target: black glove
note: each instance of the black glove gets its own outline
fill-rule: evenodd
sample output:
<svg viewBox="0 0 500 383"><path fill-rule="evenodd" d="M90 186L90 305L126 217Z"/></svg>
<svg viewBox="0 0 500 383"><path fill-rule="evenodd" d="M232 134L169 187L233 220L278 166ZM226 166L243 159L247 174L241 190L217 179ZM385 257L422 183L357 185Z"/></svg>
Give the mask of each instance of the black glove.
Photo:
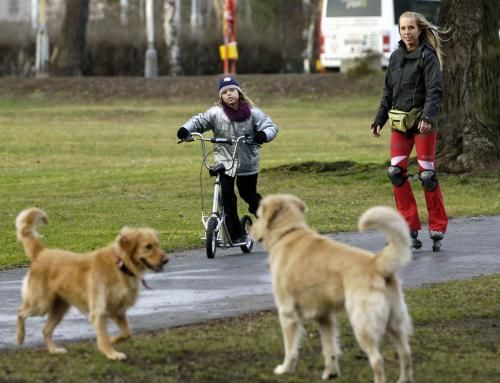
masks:
<svg viewBox="0 0 500 383"><path fill-rule="evenodd" d="M184 127L180 127L177 133L177 135L178 139L183 140L187 138L190 134L188 130Z"/></svg>
<svg viewBox="0 0 500 383"><path fill-rule="evenodd" d="M253 139L254 143L258 144L262 144L266 142L267 142L267 137L264 131L258 131L255 135Z"/></svg>

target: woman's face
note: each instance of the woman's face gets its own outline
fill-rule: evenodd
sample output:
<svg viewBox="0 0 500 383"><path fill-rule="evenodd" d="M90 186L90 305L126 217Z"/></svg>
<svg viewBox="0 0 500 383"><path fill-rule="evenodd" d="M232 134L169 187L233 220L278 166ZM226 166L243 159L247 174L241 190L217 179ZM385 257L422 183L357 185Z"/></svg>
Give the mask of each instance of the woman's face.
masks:
<svg viewBox="0 0 500 383"><path fill-rule="evenodd" d="M222 91L221 96L223 102L230 107L234 109L237 109L239 104L239 94L237 89L232 87L230 87Z"/></svg>
<svg viewBox="0 0 500 383"><path fill-rule="evenodd" d="M419 38L421 31L418 26L416 18L411 16L402 16L399 21L399 31L401 38L405 44L408 51L412 51L418 46Z"/></svg>

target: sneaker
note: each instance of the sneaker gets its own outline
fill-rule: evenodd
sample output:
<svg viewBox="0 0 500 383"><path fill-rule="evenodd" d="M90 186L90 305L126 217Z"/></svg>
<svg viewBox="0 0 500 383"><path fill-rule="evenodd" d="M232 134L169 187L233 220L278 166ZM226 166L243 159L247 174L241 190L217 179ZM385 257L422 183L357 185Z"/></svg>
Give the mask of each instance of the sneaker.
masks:
<svg viewBox="0 0 500 383"><path fill-rule="evenodd" d="M432 240L442 240L444 237L444 233L437 231L431 230L429 234L429 235Z"/></svg>
<svg viewBox="0 0 500 383"><path fill-rule="evenodd" d="M412 239L412 243L411 247L417 249L421 248L422 246L422 242L417 238L418 236L418 232L419 231L413 230L409 232Z"/></svg>

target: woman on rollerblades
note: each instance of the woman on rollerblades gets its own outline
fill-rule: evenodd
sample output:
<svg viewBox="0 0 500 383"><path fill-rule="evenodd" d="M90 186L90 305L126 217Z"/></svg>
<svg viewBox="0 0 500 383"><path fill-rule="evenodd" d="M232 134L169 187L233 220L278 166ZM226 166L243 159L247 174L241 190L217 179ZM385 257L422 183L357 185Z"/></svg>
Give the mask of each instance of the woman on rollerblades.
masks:
<svg viewBox="0 0 500 383"><path fill-rule="evenodd" d="M419 176L424 192L429 218L429 234L433 242L433 250L438 251L447 228L448 220L444 206L441 190L435 172L435 158L437 117L442 97L442 76L441 71L443 62L439 29L426 20L423 15L413 12L404 12L399 19L399 31L401 38L398 48L392 53L386 75L384 88L378 112L371 127L374 136L378 138L385 123L389 122L391 129L391 137L390 146L391 164L388 170L388 176L392 184L397 208L409 225L414 248L420 248L422 244L418 237L418 232L421 228L416 201L408 177L409 155L415 145L418 160Z"/></svg>

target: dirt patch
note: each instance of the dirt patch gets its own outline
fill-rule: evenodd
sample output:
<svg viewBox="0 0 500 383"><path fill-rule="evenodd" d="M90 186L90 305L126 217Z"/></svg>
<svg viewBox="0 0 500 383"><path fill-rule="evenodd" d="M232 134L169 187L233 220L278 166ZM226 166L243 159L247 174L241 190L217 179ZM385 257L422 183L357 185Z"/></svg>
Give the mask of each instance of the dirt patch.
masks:
<svg viewBox="0 0 500 383"><path fill-rule="evenodd" d="M351 161L320 162L315 161L308 161L291 164L287 164L272 168L262 169L262 173L279 172L292 172L309 174L312 173L336 172L340 175L348 175L365 172L373 170L378 170L386 166L377 164L361 164Z"/></svg>
<svg viewBox="0 0 500 383"><path fill-rule="evenodd" d="M59 100L95 102L106 99L129 99L192 100L213 100L217 94L217 83L221 76L211 76L161 77L154 79L149 79L134 77L54 77L46 79L6 77L0 79L0 91L3 96L16 97L46 97ZM236 76L241 85L253 99L279 97L304 98L317 100L334 96L341 96L354 93L365 94L381 94L383 83L383 73L354 79L339 73L328 73L326 74L270 74L240 75Z"/></svg>

